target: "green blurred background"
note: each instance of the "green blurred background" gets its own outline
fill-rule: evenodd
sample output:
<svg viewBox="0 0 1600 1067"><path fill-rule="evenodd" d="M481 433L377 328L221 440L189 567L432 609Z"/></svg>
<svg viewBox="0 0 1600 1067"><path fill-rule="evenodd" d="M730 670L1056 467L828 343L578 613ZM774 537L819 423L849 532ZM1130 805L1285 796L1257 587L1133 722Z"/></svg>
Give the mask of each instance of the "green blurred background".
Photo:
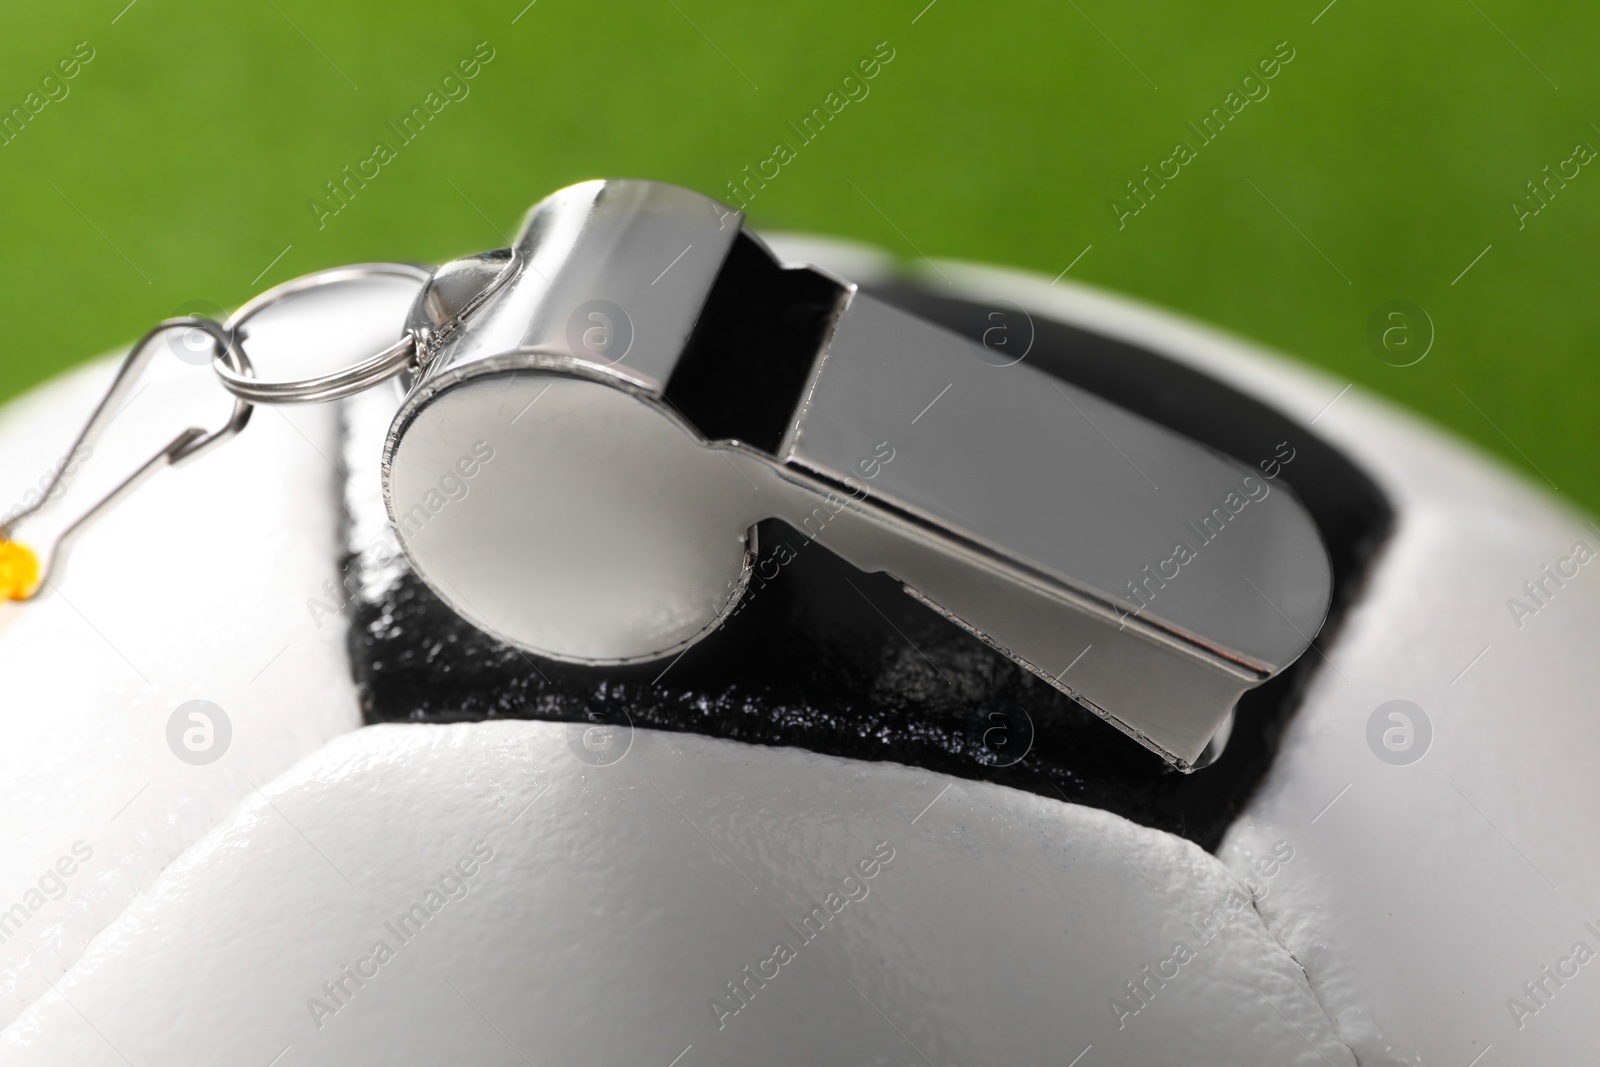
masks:
<svg viewBox="0 0 1600 1067"><path fill-rule="evenodd" d="M756 226L847 234L902 253L1016 264L1054 276L1078 258L1069 277L1160 303L1264 342L1416 409L1597 511L1600 302L1591 295L1600 205L1600 167L1585 166L1521 229L1511 202L1582 143L1600 147L1593 58L1600 8L1568 1L1535 8L1501 0L1109 3L839 2L481 0L452 3L247 0L221 5L172 0L8 5L0 47L0 109L41 107L0 151L0 310L12 325L0 366L0 397L9 397L74 363L128 342L154 321L197 299L230 307L270 284L325 266L371 259L437 260L498 245L528 205L556 187L593 176L650 176L715 194L759 160L883 41L895 58L750 205ZM1196 160L1120 231L1110 202L1191 129L1284 40L1295 57ZM1403 369L1383 362L1365 340L1373 310L1398 298L1426 307L1438 334L1428 358ZM482 41L495 56L409 146L388 130ZM320 229L308 202L384 138L399 155ZM94 55L48 104L40 81L82 41Z"/></svg>

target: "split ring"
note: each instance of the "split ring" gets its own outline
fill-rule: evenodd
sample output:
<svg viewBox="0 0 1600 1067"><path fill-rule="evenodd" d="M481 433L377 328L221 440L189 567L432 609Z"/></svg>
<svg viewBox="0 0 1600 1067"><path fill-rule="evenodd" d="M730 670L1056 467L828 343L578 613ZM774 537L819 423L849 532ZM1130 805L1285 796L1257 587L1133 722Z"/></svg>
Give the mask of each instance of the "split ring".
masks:
<svg viewBox="0 0 1600 1067"><path fill-rule="evenodd" d="M395 343L367 360L324 376L286 381L262 381L217 361L213 367L225 387L240 400L262 404L310 403L332 400L357 393L414 366L416 347L414 336L408 332ZM253 317L295 295L325 286L377 277L395 277L426 283L432 275L430 269L406 263L367 263L310 273L271 288L240 307L222 328L242 352L241 328Z"/></svg>

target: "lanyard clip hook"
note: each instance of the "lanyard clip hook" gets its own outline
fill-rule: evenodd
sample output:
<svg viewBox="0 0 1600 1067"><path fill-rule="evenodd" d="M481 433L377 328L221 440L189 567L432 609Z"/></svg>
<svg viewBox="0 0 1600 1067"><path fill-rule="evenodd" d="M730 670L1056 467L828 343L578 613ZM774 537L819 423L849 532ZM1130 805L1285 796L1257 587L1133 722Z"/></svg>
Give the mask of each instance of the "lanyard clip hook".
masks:
<svg viewBox="0 0 1600 1067"><path fill-rule="evenodd" d="M215 322L198 316L166 319L145 334L123 360L107 390L36 501L16 509L0 520L0 595L15 600L33 599L60 569L74 540L92 520L162 467L187 461L238 433L249 420L252 404L237 397L228 421L213 431L194 426L184 429L66 525L40 552L15 539L18 528L32 521L62 498L76 457L92 447L130 399L131 391L148 366L158 337L169 330L199 329L210 337L218 355L234 373L249 376L252 367L230 330Z"/></svg>

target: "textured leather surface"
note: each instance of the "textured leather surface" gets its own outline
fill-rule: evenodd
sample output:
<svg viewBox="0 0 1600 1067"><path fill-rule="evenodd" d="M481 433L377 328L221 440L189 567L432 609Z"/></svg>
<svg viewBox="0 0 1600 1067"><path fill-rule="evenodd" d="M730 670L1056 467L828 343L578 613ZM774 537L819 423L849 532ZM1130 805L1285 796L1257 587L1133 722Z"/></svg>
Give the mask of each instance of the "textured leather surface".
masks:
<svg viewBox="0 0 1600 1067"><path fill-rule="evenodd" d="M1215 858L1182 840L1088 808L916 769L639 729L622 760L596 768L573 754L566 723L506 722L368 728L337 740L246 803L170 870L93 946L78 968L0 1038L0 1064L170 1064L478 1064L1070 1064L1159 1064L1353 1067L1292 958L1266 934L1242 887Z"/></svg>

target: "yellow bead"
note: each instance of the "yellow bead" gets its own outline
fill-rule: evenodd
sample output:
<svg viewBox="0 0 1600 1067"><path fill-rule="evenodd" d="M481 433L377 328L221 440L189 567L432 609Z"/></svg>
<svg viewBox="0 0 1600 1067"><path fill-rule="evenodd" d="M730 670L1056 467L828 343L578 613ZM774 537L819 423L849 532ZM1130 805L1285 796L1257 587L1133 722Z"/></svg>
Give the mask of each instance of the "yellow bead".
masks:
<svg viewBox="0 0 1600 1067"><path fill-rule="evenodd" d="M39 566L37 556L26 546L17 542L0 540L0 596L15 600L27 599L32 593L39 577Z"/></svg>

